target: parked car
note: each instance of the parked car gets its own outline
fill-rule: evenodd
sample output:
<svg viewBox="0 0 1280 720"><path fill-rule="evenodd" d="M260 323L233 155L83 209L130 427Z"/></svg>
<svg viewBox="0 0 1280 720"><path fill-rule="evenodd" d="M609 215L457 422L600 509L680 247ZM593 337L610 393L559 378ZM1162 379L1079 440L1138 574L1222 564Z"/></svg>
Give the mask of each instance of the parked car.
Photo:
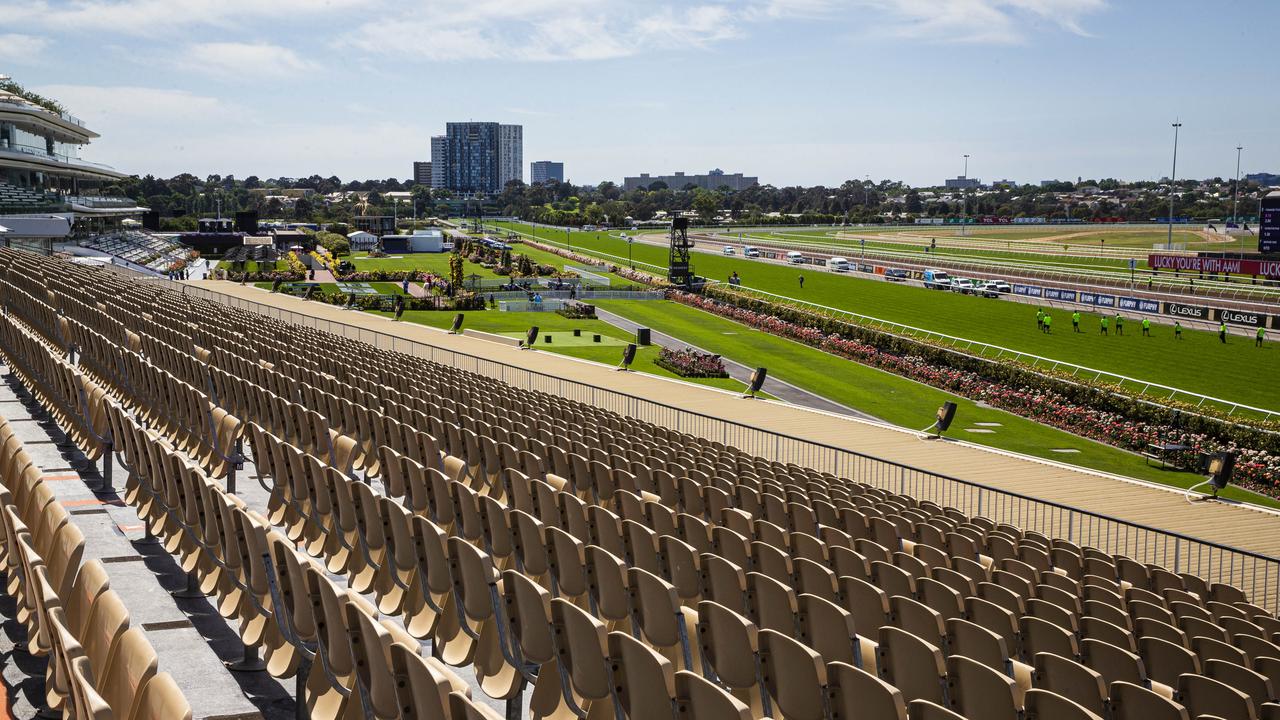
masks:
<svg viewBox="0 0 1280 720"><path fill-rule="evenodd" d="M911 276L907 270L899 268L888 268L885 272L885 279L891 281L900 282L904 282Z"/></svg>
<svg viewBox="0 0 1280 720"><path fill-rule="evenodd" d="M945 271L930 269L924 270L924 286L930 289L949 290L952 285L952 278Z"/></svg>
<svg viewBox="0 0 1280 720"><path fill-rule="evenodd" d="M1006 281L987 281L982 285L981 294L986 297L993 298L1012 293L1012 288Z"/></svg>
<svg viewBox="0 0 1280 720"><path fill-rule="evenodd" d="M759 249L752 246L744 246L743 253L744 257L756 258L760 257L760 253Z"/></svg>
<svg viewBox="0 0 1280 720"><path fill-rule="evenodd" d="M982 281L969 278L953 278L951 288L952 292L958 292L964 294L975 294L979 291Z"/></svg>
<svg viewBox="0 0 1280 720"><path fill-rule="evenodd" d="M786 257L788 263L795 264L802 264L805 262L803 254L797 251L792 251L787 253Z"/></svg>
<svg viewBox="0 0 1280 720"><path fill-rule="evenodd" d="M847 272L850 266L849 262L846 258L838 257L828 258L826 262L826 267L833 272Z"/></svg>
<svg viewBox="0 0 1280 720"><path fill-rule="evenodd" d="M727 245L723 247L723 255L734 255L736 250L731 246Z"/></svg>

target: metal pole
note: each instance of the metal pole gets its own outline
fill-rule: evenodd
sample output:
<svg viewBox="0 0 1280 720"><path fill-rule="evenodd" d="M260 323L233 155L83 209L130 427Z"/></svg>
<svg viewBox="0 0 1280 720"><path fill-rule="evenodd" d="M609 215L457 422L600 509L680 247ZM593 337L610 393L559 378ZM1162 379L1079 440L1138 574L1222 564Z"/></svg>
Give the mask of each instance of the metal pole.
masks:
<svg viewBox="0 0 1280 720"><path fill-rule="evenodd" d="M967 187L962 186L963 207L962 226L962 235L967 235ZM964 154L964 172L962 176L967 186L967 163L969 158L969 154Z"/></svg>
<svg viewBox="0 0 1280 720"><path fill-rule="evenodd" d="M1233 225L1238 224L1237 210L1238 204L1238 196L1240 172L1242 146L1237 146L1237 164L1235 178L1235 185L1233 191L1233 208L1232 221Z"/></svg>
<svg viewBox="0 0 1280 720"><path fill-rule="evenodd" d="M1172 170L1170 180L1167 248L1172 248L1172 231L1174 207L1175 188L1174 184L1176 179L1176 166L1178 135L1181 123L1176 121L1171 125L1175 131Z"/></svg>

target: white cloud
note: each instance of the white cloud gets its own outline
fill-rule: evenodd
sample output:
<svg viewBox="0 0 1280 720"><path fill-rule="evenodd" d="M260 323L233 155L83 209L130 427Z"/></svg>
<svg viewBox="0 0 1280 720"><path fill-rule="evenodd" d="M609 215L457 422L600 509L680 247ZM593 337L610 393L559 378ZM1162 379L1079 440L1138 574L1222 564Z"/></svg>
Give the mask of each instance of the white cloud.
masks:
<svg viewBox="0 0 1280 720"><path fill-rule="evenodd" d="M300 57L291 49L266 43L210 42L192 45L182 63L185 67L212 75L241 81L250 77L261 77L278 78L288 77L316 68L315 64Z"/></svg>
<svg viewBox="0 0 1280 720"><path fill-rule="evenodd" d="M1087 35L1080 22L1084 16L1106 8L1106 0L853 0L857 4L875 9L888 18L888 22L878 27L873 26L868 33L886 32L902 38L933 41L990 44L1016 44L1025 42L1029 24L1050 24L1077 35Z"/></svg>
<svg viewBox="0 0 1280 720"><path fill-rule="evenodd" d="M0 0L0 15L8 23L24 26L37 26L60 32L113 32L130 35L158 35L184 28L206 26L230 28L258 18L288 18L307 15L335 13L367 5L374 0L206 0L73 0L65 2L51 2L47 0Z"/></svg>
<svg viewBox="0 0 1280 720"><path fill-rule="evenodd" d="M694 5L677 9L667 5L645 6L620 0L528 0L521 2L486 0L464 4L439 0L422 0L408 11L368 21L338 43L372 53L406 55L433 61L491 60L537 61L602 60L633 56L648 50L707 45L740 35L740 6L724 3Z"/></svg>
<svg viewBox="0 0 1280 720"><path fill-rule="evenodd" d="M43 37L14 33L0 33L0 60L17 63L32 63L40 59L41 52L48 46L48 40Z"/></svg>

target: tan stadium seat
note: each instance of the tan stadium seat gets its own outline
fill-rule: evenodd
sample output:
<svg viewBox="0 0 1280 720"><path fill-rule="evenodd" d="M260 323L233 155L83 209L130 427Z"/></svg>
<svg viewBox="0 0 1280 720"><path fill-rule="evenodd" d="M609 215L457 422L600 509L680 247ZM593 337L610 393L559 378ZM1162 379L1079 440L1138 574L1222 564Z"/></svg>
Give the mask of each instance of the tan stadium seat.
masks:
<svg viewBox="0 0 1280 720"><path fill-rule="evenodd" d="M138 701L136 717L140 720L192 720L192 709L174 681L168 673L161 672L153 676L145 685Z"/></svg>
<svg viewBox="0 0 1280 720"><path fill-rule="evenodd" d="M1024 697L1025 704L1024 715L1025 720L1102 720L1108 715L1095 713L1064 695L1039 688L1028 690Z"/></svg>
<svg viewBox="0 0 1280 720"><path fill-rule="evenodd" d="M960 713L970 718L977 717L994 720L1016 720L1020 717L1022 704L1017 685L1011 678L978 662L959 655L954 655L947 659L947 684L951 701Z"/></svg>
<svg viewBox="0 0 1280 720"><path fill-rule="evenodd" d="M1154 637L1140 637L1138 641L1139 649L1147 670L1152 680L1173 687L1177 686L1179 676L1186 674L1200 674L1200 660L1189 650L1179 645Z"/></svg>
<svg viewBox="0 0 1280 720"><path fill-rule="evenodd" d="M725 687L736 697L752 708L753 713L771 714L768 695L763 686L761 661L757 628L751 621L727 608L712 601L701 601L698 606L698 643L704 664L703 675Z"/></svg>
<svg viewBox="0 0 1280 720"><path fill-rule="evenodd" d="M1203 664L1204 675L1243 693L1253 701L1255 707L1260 709L1262 705L1277 699L1273 683L1269 678L1249 668L1219 660L1209 660Z"/></svg>
<svg viewBox="0 0 1280 720"><path fill-rule="evenodd" d="M1070 659L1048 653L1039 653L1034 658L1035 667L1034 684L1036 689L1049 691L1070 699L1089 711L1099 716L1106 716L1107 685L1101 674L1085 666Z"/></svg>
<svg viewBox="0 0 1280 720"><path fill-rule="evenodd" d="M880 628L878 634L878 667L882 679L898 688L908 702L919 699L926 700L945 706L949 705L946 677L947 672L942 653L937 647L897 627L886 626Z"/></svg>
<svg viewBox="0 0 1280 720"><path fill-rule="evenodd" d="M750 709L731 695L693 672L679 671L674 674L675 690L675 720L748 720L752 717Z"/></svg>
<svg viewBox="0 0 1280 720"><path fill-rule="evenodd" d="M96 688L110 706L117 717L130 718L141 717L141 691L156 676L158 659L154 650L147 641L141 629L131 628L120 635L113 645L108 659L105 663L93 665L98 670Z"/></svg>
<svg viewBox="0 0 1280 720"><path fill-rule="evenodd" d="M72 702L75 708L75 720L113 720L113 714L112 709L94 686L89 660L82 656L71 660L72 675L71 686Z"/></svg>
<svg viewBox="0 0 1280 720"><path fill-rule="evenodd" d="M610 663L606 629L603 624L586 612L562 599L558 598L551 601L552 625L554 629L558 671L567 682L563 684L563 698L567 707L580 717L584 718L592 705L599 704L617 706L618 701L609 669Z"/></svg>
<svg viewBox="0 0 1280 720"><path fill-rule="evenodd" d="M772 630L761 630L760 635L760 650L763 684L773 700L774 705L783 717L799 720L825 720L829 714L826 666L821 656L810 648L783 634Z"/></svg>
<svg viewBox="0 0 1280 720"><path fill-rule="evenodd" d="M1185 707L1161 695L1136 685L1125 682L1114 682L1110 687L1109 692L1112 720L1192 720Z"/></svg>

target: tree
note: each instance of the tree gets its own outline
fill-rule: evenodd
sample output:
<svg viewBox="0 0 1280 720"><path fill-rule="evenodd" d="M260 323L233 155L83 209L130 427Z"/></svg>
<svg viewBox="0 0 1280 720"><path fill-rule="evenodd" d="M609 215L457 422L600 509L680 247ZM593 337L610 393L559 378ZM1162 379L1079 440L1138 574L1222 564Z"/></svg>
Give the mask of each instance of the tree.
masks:
<svg viewBox="0 0 1280 720"><path fill-rule="evenodd" d="M905 211L909 213L918 213L922 212L923 207L919 193L913 189L907 193L905 200Z"/></svg>
<svg viewBox="0 0 1280 720"><path fill-rule="evenodd" d="M710 222L714 219L722 204L722 198L718 193L702 190L695 195L693 202L693 208L702 219L706 222Z"/></svg>

